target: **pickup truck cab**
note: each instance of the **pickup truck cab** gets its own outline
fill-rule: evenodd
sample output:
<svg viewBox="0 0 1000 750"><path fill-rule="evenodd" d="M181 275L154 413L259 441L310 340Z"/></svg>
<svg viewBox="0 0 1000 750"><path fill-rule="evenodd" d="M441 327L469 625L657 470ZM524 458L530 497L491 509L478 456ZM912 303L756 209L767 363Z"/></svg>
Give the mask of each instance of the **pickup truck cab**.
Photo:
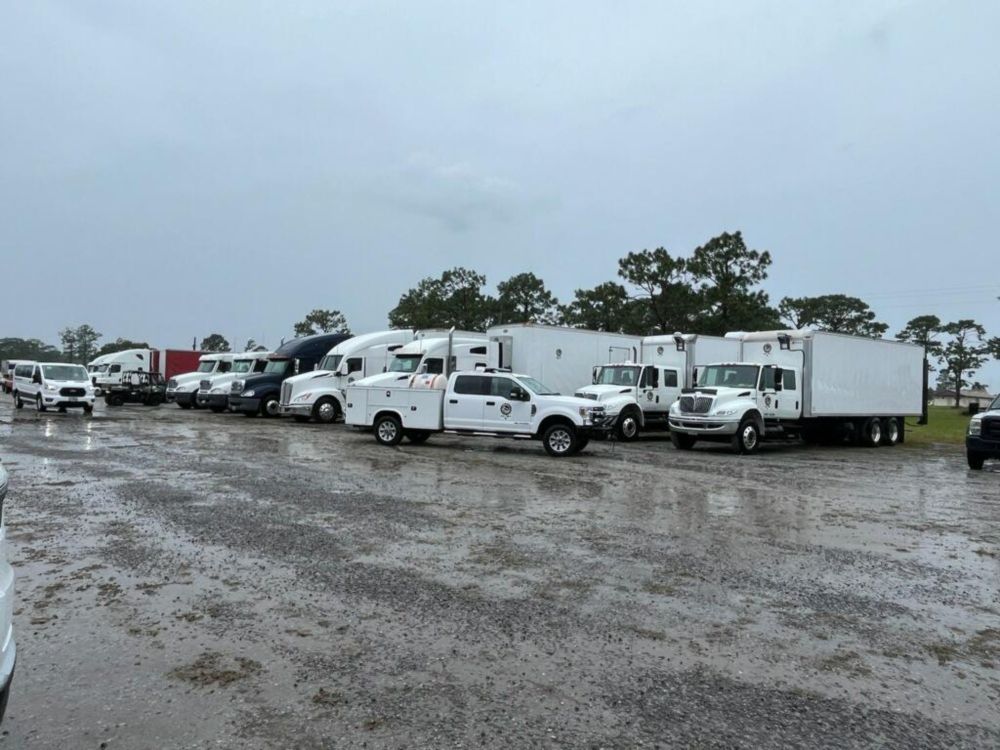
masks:
<svg viewBox="0 0 1000 750"><path fill-rule="evenodd" d="M982 470L985 460L990 459L1000 459L1000 397L996 397L987 410L973 416L967 429L966 439L967 465L974 470Z"/></svg>
<svg viewBox="0 0 1000 750"><path fill-rule="evenodd" d="M176 375L168 379L166 386L166 401L175 403L182 409L198 408L197 396L201 380L208 376L227 373L231 368L235 355L231 353L216 353L202 355L199 359L198 367L195 371Z"/></svg>
<svg viewBox="0 0 1000 750"><path fill-rule="evenodd" d="M604 408L587 399L559 395L529 376L505 371L485 369L471 372L455 372L449 376L427 373L414 376L410 386L362 385L355 383L347 388L346 424L373 429L376 441L384 445L396 445L405 437L415 443L421 443L437 432L533 439L540 440L549 456L561 457L575 454L585 448L591 437L608 429Z"/></svg>
<svg viewBox="0 0 1000 750"><path fill-rule="evenodd" d="M15 366L13 394L16 408L21 409L25 403L33 404L38 412L44 412L51 408L64 412L69 408L82 408L86 414L92 413L96 397L87 371L82 365L69 363L25 363Z"/></svg>
<svg viewBox="0 0 1000 750"><path fill-rule="evenodd" d="M268 359L263 372L234 380L231 385L228 404L231 411L240 412L247 416L276 417L280 412L280 392L282 383L288 378L299 373L312 371L327 352L336 345L350 338L348 334L333 333L314 335L295 339L282 345Z"/></svg>

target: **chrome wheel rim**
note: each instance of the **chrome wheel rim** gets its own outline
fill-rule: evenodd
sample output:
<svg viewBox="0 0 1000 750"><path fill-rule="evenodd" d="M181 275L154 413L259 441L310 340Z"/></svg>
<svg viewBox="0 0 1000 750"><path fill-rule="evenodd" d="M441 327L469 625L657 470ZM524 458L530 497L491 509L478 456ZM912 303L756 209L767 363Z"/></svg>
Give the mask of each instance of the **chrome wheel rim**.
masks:
<svg viewBox="0 0 1000 750"><path fill-rule="evenodd" d="M742 435L742 441L744 446L747 450L751 450L757 445L757 433L756 428L752 425L747 425L744 429Z"/></svg>
<svg viewBox="0 0 1000 750"><path fill-rule="evenodd" d="M334 409L332 403L326 402L320 405L318 409L318 416L323 421L332 421L334 416Z"/></svg>
<svg viewBox="0 0 1000 750"><path fill-rule="evenodd" d="M631 438L635 437L638 431L638 424L634 417L628 416L623 419L621 427L621 431L624 437L631 439Z"/></svg>
<svg viewBox="0 0 1000 750"><path fill-rule="evenodd" d="M270 400L265 403L265 409L268 414L273 416L277 414L279 410L279 405L278 401L274 400Z"/></svg>
<svg viewBox="0 0 1000 750"><path fill-rule="evenodd" d="M378 431L379 438L384 442L391 442L396 438L397 434L396 424L391 420L384 420L379 424Z"/></svg>
<svg viewBox="0 0 1000 750"><path fill-rule="evenodd" d="M882 436L882 432L881 425L877 422L873 422L870 429L870 437L872 444L878 444L881 440Z"/></svg>
<svg viewBox="0 0 1000 750"><path fill-rule="evenodd" d="M568 451L572 444L572 437L568 431L564 429L559 429L552 432L549 437L549 445L552 450L557 453L564 453Z"/></svg>
<svg viewBox="0 0 1000 750"><path fill-rule="evenodd" d="M894 444L898 442L899 434L899 429L898 424L892 423L888 426L887 433L887 438L889 442Z"/></svg>

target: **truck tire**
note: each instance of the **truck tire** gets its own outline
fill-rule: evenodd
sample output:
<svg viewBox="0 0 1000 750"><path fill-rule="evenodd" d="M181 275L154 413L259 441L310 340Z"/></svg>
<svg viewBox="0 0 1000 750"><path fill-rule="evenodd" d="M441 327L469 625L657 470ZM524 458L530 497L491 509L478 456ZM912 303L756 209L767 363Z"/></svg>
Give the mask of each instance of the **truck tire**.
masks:
<svg viewBox="0 0 1000 750"><path fill-rule="evenodd" d="M94 410L94 406L90 404L87 404L83 406L84 413L89 415L92 414Z"/></svg>
<svg viewBox="0 0 1000 750"><path fill-rule="evenodd" d="M694 446L697 440L696 436L691 435L675 431L671 431L670 436L674 447L679 450L691 450Z"/></svg>
<svg viewBox="0 0 1000 750"><path fill-rule="evenodd" d="M322 424L329 424L334 423L339 415L340 408L336 400L330 397L323 397L317 401L312 410L312 417L318 422Z"/></svg>
<svg viewBox="0 0 1000 750"><path fill-rule="evenodd" d="M275 417L279 414L280 404L278 397L274 395L269 395L262 400L260 407L260 412L262 416L270 418Z"/></svg>
<svg viewBox="0 0 1000 750"><path fill-rule="evenodd" d="M733 436L732 441L732 446L735 452L739 454L750 455L756 453L759 448L760 442L760 428L757 420L751 416L747 416L741 421L737 431Z"/></svg>
<svg viewBox="0 0 1000 750"><path fill-rule="evenodd" d="M640 429L640 418L635 409L630 408L623 411L616 423L615 428L617 439L623 442L630 442L637 439Z"/></svg>
<svg viewBox="0 0 1000 750"><path fill-rule="evenodd" d="M14 392L15 408L18 409L23 409L24 403L21 397L20 392Z"/></svg>
<svg viewBox="0 0 1000 750"><path fill-rule="evenodd" d="M47 407L44 405L42 397L39 393L36 397L36 410L39 412L43 412L47 411Z"/></svg>
<svg viewBox="0 0 1000 750"><path fill-rule="evenodd" d="M861 444L867 447L878 447L882 441L884 432L881 419L874 417L865 421L862 428L861 436Z"/></svg>
<svg viewBox="0 0 1000 750"><path fill-rule="evenodd" d="M414 444L423 444L430 438L430 432L419 430L410 430L405 432L405 436L408 440L410 442Z"/></svg>
<svg viewBox="0 0 1000 750"><path fill-rule="evenodd" d="M575 452L578 441L577 432L572 425L562 422L558 422L549 426L545 431L542 438L544 448L551 457L563 457L571 455Z"/></svg>
<svg viewBox="0 0 1000 750"><path fill-rule="evenodd" d="M389 414L378 417L373 426L375 438L379 444L389 446L396 446L402 441L404 434L400 420L394 415Z"/></svg>
<svg viewBox="0 0 1000 750"><path fill-rule="evenodd" d="M974 451L967 451L967 460L969 468L973 470L982 470L986 456Z"/></svg>
<svg viewBox="0 0 1000 750"><path fill-rule="evenodd" d="M887 446L895 446L900 440L900 427L897 418L887 418L884 423L884 427L882 439L882 443Z"/></svg>

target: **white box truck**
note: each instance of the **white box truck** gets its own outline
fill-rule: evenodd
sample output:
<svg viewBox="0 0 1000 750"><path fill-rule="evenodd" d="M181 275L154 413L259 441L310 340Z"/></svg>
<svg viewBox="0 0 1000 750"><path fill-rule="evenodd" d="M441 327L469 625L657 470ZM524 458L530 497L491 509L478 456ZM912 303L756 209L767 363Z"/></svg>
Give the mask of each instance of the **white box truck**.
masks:
<svg viewBox="0 0 1000 750"><path fill-rule="evenodd" d="M683 390L680 398L671 406L669 420L672 440L678 449L689 449L699 440L728 441L738 453L754 453L764 439L800 437L808 442L851 442L869 446L892 445L904 439L904 417L922 414L924 351L920 346L902 342L805 330L726 334L740 342L740 357L731 361L719 361L699 368L697 386Z"/></svg>
<svg viewBox="0 0 1000 750"><path fill-rule="evenodd" d="M740 340L729 338L676 333L671 335L648 336L642 339L638 360L610 361L594 368L591 384L577 389L575 395L593 400L604 406L612 422L615 435L620 441L636 440L640 431L650 429L668 429L669 408L680 396L682 389L692 386L696 379L698 367L713 362L732 360L739 357Z"/></svg>
<svg viewBox="0 0 1000 750"><path fill-rule="evenodd" d="M540 325L527 323L491 327L487 332L489 339L489 367L526 373L545 383L561 394L572 395L582 383L590 381L595 364L612 361L637 361L642 340L639 336L603 332L559 326Z"/></svg>

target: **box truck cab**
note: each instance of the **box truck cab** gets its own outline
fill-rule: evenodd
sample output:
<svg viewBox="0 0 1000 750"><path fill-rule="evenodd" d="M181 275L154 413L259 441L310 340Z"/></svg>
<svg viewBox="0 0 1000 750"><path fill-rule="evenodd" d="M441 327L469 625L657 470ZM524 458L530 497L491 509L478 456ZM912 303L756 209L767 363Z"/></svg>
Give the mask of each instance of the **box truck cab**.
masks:
<svg viewBox="0 0 1000 750"><path fill-rule="evenodd" d="M281 346L269 358L262 372L233 380L231 387L228 405L230 410L252 416L274 417L279 414L281 383L295 374L312 371L327 352L336 345L350 338L348 334L332 333L315 335L295 339Z"/></svg>
<svg viewBox="0 0 1000 750"><path fill-rule="evenodd" d="M773 438L801 438L809 442L852 442L868 446L893 445L904 439L904 416L918 416L922 412L924 352L920 346L894 341L822 332L788 330L729 335L740 340L740 357L737 361L713 363L700 369L695 387L684 389L678 401L671 406L669 419L672 439L678 449L690 449L697 440L728 441L737 453L755 453L763 440Z"/></svg>
<svg viewBox="0 0 1000 750"><path fill-rule="evenodd" d="M472 372L455 372L448 376L441 374L422 374L414 376L413 382L397 386L366 386L356 382L347 388L346 424L373 429L376 441L387 446L397 445L405 436L413 443L423 443L435 432L448 432L471 435L536 439L541 441L547 453L555 457L569 456L583 449L593 435L606 429L603 408L585 399L560 395L530 376L490 368Z"/></svg>
<svg viewBox="0 0 1000 750"><path fill-rule="evenodd" d="M316 370L287 378L282 385L279 411L284 415L291 415L298 421L308 422L312 419L322 423L331 423L342 418L346 404L344 389L353 382L373 375L385 373L397 352L405 345L413 341L415 332L408 330L387 330L353 337L332 348L320 362Z"/></svg>
<svg viewBox="0 0 1000 750"><path fill-rule="evenodd" d="M191 372L176 375L167 380L166 389L166 402L173 402L183 409L197 408L197 395L202 378L216 374L224 374L230 371L235 355L234 353L212 353L199 356L198 368Z"/></svg>
<svg viewBox="0 0 1000 750"><path fill-rule="evenodd" d="M236 380L263 372L273 352L246 352L234 355L232 369L227 372L205 376L199 381L196 402L198 408L207 408L216 413L226 411L232 383Z"/></svg>
<svg viewBox="0 0 1000 750"><path fill-rule="evenodd" d="M449 339L445 336L416 340L397 349L385 372L356 381L357 385L376 386L390 385L395 386L404 386L417 374L443 374L446 369L446 361L449 357ZM485 334L463 333L456 333L450 345L450 364L447 371L470 370L488 365L488 350L487 339Z"/></svg>
<svg viewBox="0 0 1000 750"><path fill-rule="evenodd" d="M636 439L640 431L654 428L669 429L669 408L679 398L682 389L693 385L699 366L727 357L738 357L740 348L739 340L716 337L676 333L672 335L651 336L643 338L639 350L640 360L606 364L594 368L592 383L577 390L575 395L594 400L604 406L609 417L613 419L614 431L618 439L628 441Z"/></svg>
<svg viewBox="0 0 1000 750"><path fill-rule="evenodd" d="M25 363L16 365L14 379L14 398L16 408L21 409L25 403L32 403L38 412L44 412L52 407L64 412L69 408L82 408L86 414L92 413L95 399L95 394L86 369L83 365L68 363Z"/></svg>
<svg viewBox="0 0 1000 750"><path fill-rule="evenodd" d="M985 460L990 459L1000 459L1000 395L990 405L987 410L973 416L967 428L966 441L967 461L970 468L974 470L982 470Z"/></svg>

